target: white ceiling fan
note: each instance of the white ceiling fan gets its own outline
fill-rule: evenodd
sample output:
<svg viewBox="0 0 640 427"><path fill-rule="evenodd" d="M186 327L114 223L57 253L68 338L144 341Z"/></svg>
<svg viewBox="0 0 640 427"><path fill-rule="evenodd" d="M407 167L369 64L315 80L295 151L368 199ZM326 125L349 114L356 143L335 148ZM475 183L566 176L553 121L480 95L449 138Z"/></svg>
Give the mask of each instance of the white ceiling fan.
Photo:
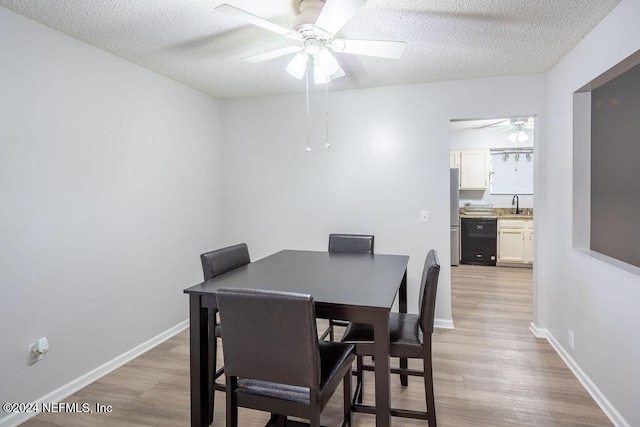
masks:
<svg viewBox="0 0 640 427"><path fill-rule="evenodd" d="M533 130L534 126L534 117L520 117L518 118L513 118L509 119L508 123L504 123L502 132L509 132L508 140L515 143L521 142L525 142L529 140L529 136L526 134L525 129Z"/></svg>
<svg viewBox="0 0 640 427"><path fill-rule="evenodd" d="M243 59L244 62L258 63L295 53L295 55L286 68L291 75L299 79L304 78L309 60L313 62L314 83L322 84L346 75L330 51L342 53L397 59L401 56L406 44L402 41L358 40L334 38L336 34L365 4L367 0L300 0L300 13L295 19L293 29L286 28L228 4L219 5L216 10L249 23L280 34L299 43L295 45L286 47Z"/></svg>
<svg viewBox="0 0 640 427"><path fill-rule="evenodd" d="M456 120L452 121L455 130L470 130L493 129L495 133L508 133L507 139L513 142L526 142L529 138L525 130L533 130L535 121L534 117L516 117L501 119L477 120Z"/></svg>

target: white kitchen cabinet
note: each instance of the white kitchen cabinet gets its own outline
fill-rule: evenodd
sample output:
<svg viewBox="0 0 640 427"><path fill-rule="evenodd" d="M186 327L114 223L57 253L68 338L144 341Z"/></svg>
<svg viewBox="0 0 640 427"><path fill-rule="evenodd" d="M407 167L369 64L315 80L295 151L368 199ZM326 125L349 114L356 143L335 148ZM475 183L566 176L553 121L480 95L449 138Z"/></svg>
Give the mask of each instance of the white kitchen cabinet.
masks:
<svg viewBox="0 0 640 427"><path fill-rule="evenodd" d="M489 150L460 150L460 190L485 190L489 184Z"/></svg>
<svg viewBox="0 0 640 427"><path fill-rule="evenodd" d="M498 262L521 263L525 262L524 230L520 229L499 229L498 234L499 245L498 252Z"/></svg>
<svg viewBox="0 0 640 427"><path fill-rule="evenodd" d="M533 261L533 221L530 219L498 219L498 263L528 266L532 265Z"/></svg>
<svg viewBox="0 0 640 427"><path fill-rule="evenodd" d="M525 263L529 264L533 264L533 221L528 221L530 226L530 230L528 227L525 231Z"/></svg>

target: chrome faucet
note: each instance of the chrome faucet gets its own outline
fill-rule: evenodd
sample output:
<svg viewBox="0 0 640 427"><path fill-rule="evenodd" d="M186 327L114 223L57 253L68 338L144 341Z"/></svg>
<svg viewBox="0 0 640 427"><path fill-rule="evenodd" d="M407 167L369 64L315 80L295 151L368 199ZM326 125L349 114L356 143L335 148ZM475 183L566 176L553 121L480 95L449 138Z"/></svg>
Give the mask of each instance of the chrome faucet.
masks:
<svg viewBox="0 0 640 427"><path fill-rule="evenodd" d="M515 213L516 215L521 213L523 211L519 209L519 196L516 194L515 194L512 199L512 206L515 205L516 207Z"/></svg>

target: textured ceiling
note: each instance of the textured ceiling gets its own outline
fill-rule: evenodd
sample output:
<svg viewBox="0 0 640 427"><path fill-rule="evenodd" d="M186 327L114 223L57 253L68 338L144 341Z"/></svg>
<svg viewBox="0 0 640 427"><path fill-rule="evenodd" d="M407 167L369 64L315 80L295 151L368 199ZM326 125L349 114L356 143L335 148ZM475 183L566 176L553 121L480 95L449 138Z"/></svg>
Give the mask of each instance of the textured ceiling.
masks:
<svg viewBox="0 0 640 427"><path fill-rule="evenodd" d="M369 0L356 16L336 35L342 38L406 41L406 48L401 59L393 60L343 54L335 54L347 76L330 83L331 90L395 85L546 72L552 67L618 4L620 0L411 0L405 1ZM244 58L296 43L277 34L249 25L214 10L223 1L210 0L0 0L0 5L20 14L170 78L218 97L237 97L302 92L305 83L289 76L285 69L291 55L258 64L240 62ZM230 4L289 28L298 10L299 0L225 0Z"/></svg>

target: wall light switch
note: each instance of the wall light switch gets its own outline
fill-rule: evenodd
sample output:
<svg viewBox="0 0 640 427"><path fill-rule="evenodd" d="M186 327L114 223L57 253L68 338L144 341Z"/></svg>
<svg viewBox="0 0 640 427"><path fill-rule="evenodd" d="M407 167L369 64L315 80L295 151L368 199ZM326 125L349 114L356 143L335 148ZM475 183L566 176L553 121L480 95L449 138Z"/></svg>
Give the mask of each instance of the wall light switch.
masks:
<svg viewBox="0 0 640 427"><path fill-rule="evenodd" d="M429 221L428 216L428 211L425 210L420 212L420 222L425 223L426 223Z"/></svg>

